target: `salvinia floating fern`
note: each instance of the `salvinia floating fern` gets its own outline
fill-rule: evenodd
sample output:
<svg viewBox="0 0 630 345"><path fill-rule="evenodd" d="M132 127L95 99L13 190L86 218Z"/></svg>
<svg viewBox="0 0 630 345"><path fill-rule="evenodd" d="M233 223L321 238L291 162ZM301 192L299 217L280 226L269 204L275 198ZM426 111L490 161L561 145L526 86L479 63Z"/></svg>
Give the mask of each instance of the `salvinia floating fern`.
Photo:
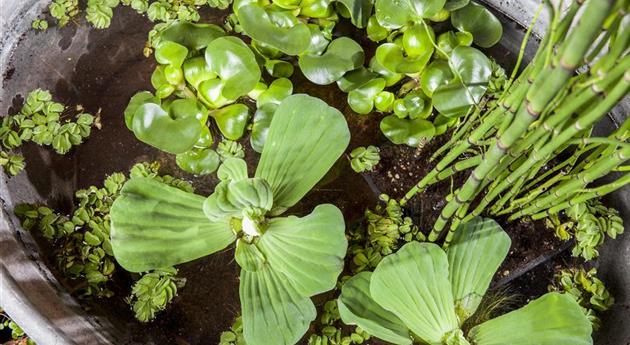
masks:
<svg viewBox="0 0 630 345"><path fill-rule="evenodd" d="M565 222L561 221L559 216L555 214L549 215L546 222L548 226L554 229L558 237L564 240L575 238L576 244L573 250L573 256L581 256L587 260L591 260L595 258L599 255L598 249L604 242L607 236L614 239L620 234L624 232L623 219L619 216L619 212L615 209L604 206L599 200L590 200L574 205L568 208L565 213L569 220Z"/></svg>
<svg viewBox="0 0 630 345"><path fill-rule="evenodd" d="M333 289L342 268L347 245L343 215L334 205L318 205L310 215L300 218L294 216L278 217L295 204L322 178L342 154L349 142L349 131L343 115L320 100L306 95L295 95L287 98L279 105L274 115L260 161L253 178L248 177L247 165L243 160L232 158L225 161L217 173L221 181L213 194L206 198L178 190L150 179L135 178L128 181L112 207L112 244L115 257L119 264L128 270L138 272L177 265L220 251L236 241L236 260L241 267L240 291L244 338L249 345L273 345L294 344L301 338L316 315L315 307L309 297Z"/></svg>
<svg viewBox="0 0 630 345"><path fill-rule="evenodd" d="M173 268L164 268L162 269L157 269L149 273L144 274L133 286L131 295L127 299L128 303L131 305L137 319L142 322L147 322L153 320L158 312L164 310L177 294L177 289L183 287L186 281L185 279L176 277L178 271Z"/></svg>
<svg viewBox="0 0 630 345"><path fill-rule="evenodd" d="M601 321L598 316L598 313L608 310L614 303L614 298L601 280L597 278L597 270L594 268L587 271L583 268L572 268L568 269L563 269L554 276L553 284L549 286L549 291L557 291L570 294L582 307L585 314L591 322L594 330L598 330L601 325Z"/></svg>
<svg viewBox="0 0 630 345"><path fill-rule="evenodd" d="M466 334L459 328L476 311L497 269L509 251L510 239L497 223L489 219L475 218L457 231L449 248L445 251L435 244L412 242L404 246L396 253L385 257L373 273L367 272L360 273L345 283L338 301L340 313L343 321L348 324L356 324L375 336L395 344L411 344L415 340L428 344L453 345L532 345L571 345L592 344L590 323L573 297L565 294L549 293L517 310L475 326Z"/></svg>

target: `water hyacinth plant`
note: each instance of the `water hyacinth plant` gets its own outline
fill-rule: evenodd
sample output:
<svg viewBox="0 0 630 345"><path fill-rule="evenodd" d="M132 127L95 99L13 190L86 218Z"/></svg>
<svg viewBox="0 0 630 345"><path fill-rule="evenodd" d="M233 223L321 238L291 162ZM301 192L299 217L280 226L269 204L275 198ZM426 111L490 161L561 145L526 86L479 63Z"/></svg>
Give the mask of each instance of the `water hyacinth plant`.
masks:
<svg viewBox="0 0 630 345"><path fill-rule="evenodd" d="M310 215L300 218L294 216L279 217L300 200L327 172L342 154L349 142L350 134L343 115L320 100L306 95L294 95L284 99L275 112L261 158L254 176L249 179L246 162L236 158L227 159L219 168L218 175L221 181L213 194L206 198L179 190L150 179L140 178L132 179L126 183L111 209L112 227L111 233L113 252L118 263L131 272L141 272L181 264L222 250L236 241L236 260L241 268L240 293L245 341L251 345L294 344L303 336L317 313L310 297L333 288L342 269L347 243L344 234L344 218L335 206L327 204L317 206Z"/></svg>
<svg viewBox="0 0 630 345"><path fill-rule="evenodd" d="M476 218L461 226L446 251L432 243L411 242L402 247L397 253L385 257L373 272L363 272L353 277L345 283L338 301L340 315L345 323L358 325L372 335L394 344L407 345L417 342L425 344L458 345L470 344L483 345L568 345L591 344L591 324L574 298L567 294L549 293L531 302L522 308L475 326L465 335L462 325L477 309L490 284L492 278L509 251L511 240L494 220Z"/></svg>

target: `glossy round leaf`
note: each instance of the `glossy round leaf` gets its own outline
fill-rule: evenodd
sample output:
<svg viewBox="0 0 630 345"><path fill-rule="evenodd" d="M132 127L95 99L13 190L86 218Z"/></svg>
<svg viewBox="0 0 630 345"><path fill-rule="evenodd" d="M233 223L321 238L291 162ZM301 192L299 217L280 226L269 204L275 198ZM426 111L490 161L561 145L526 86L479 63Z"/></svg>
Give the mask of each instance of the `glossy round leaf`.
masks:
<svg viewBox="0 0 630 345"><path fill-rule="evenodd" d="M217 74L211 71L204 57L199 56L186 60L183 66L184 76L187 82L191 85L196 89L198 89L201 82L212 79L216 78Z"/></svg>
<svg viewBox="0 0 630 345"><path fill-rule="evenodd" d="M338 87L343 91L347 93L361 86L370 81L379 77L379 74L373 72L366 68L362 66L352 71L348 72L341 78L337 82Z"/></svg>
<svg viewBox="0 0 630 345"><path fill-rule="evenodd" d="M269 130L273 116L278 106L278 105L272 103L268 103L259 107L258 107L254 115L252 126L252 132L250 138L250 143L253 149L257 152L262 153L266 141L268 136Z"/></svg>
<svg viewBox="0 0 630 345"><path fill-rule="evenodd" d="M421 72L428 62L432 54L432 50L428 50L422 55L414 57L406 56L405 51L401 45L394 43L386 43L379 46L376 51L375 57L379 64L392 73L399 74L415 74Z"/></svg>
<svg viewBox="0 0 630 345"><path fill-rule="evenodd" d="M158 63L165 65L171 65L175 67L181 67L188 54L188 49L184 46L180 44L174 42L168 41L162 41L158 46L155 51L155 57Z"/></svg>
<svg viewBox="0 0 630 345"><path fill-rule="evenodd" d="M184 153L176 155L176 164L184 171L197 175L205 175L213 173L219 166L221 161L219 155L214 150L207 148L202 149L193 149Z"/></svg>
<svg viewBox="0 0 630 345"><path fill-rule="evenodd" d="M241 96L245 95L254 88L261 77L261 72L254 55L250 48L238 38L234 37L221 37L211 42L206 49L205 56L209 69L220 77L223 83L223 87L221 92L224 97L234 100Z"/></svg>
<svg viewBox="0 0 630 345"><path fill-rule="evenodd" d="M372 13L373 7L373 0L337 0L338 6L344 6L350 14L351 21L356 27L360 28L364 28L367 24L369 18Z"/></svg>
<svg viewBox="0 0 630 345"><path fill-rule="evenodd" d="M446 0L399 0L395 1L389 0L376 0L375 4L376 12L376 17L381 25L391 30L399 28L411 22L419 22L424 18L428 18L438 14L445 4Z"/></svg>
<svg viewBox="0 0 630 345"><path fill-rule="evenodd" d="M365 84L351 91L348 95L348 103L353 110L359 114L369 114L373 110L375 99L380 92L385 88L385 80L381 78L377 78L368 82Z"/></svg>
<svg viewBox="0 0 630 345"><path fill-rule="evenodd" d="M191 50L200 50L208 46L208 44L215 39L226 35L225 31L217 25L209 24L200 24L176 21L169 25L165 30L161 32L160 37L161 41L170 41L178 43L186 47Z"/></svg>
<svg viewBox="0 0 630 345"><path fill-rule="evenodd" d="M342 37L332 41L323 55L304 55L299 58L299 65L305 77L314 83L320 85L328 85L340 79L347 72L355 69L363 65L365 56L362 47L352 39L346 37Z"/></svg>
<svg viewBox="0 0 630 345"><path fill-rule="evenodd" d="M223 136L230 140L239 140L244 134L250 117L249 109L245 104L234 104L214 111L211 114L215 120Z"/></svg>
<svg viewBox="0 0 630 345"><path fill-rule="evenodd" d="M484 6L475 3L471 1L468 5L453 12L451 16L451 21L454 27L463 32L469 32L472 34L474 43L483 48L487 48L491 47L500 41L503 31L501 22Z"/></svg>
<svg viewBox="0 0 630 345"><path fill-rule="evenodd" d="M402 119L394 115L389 115L382 120L380 124L381 130L386 137L395 144L405 144L412 147L418 147L434 136L435 132L435 128L431 122L423 119L416 119L412 120L408 119Z"/></svg>
<svg viewBox="0 0 630 345"><path fill-rule="evenodd" d="M440 86L434 91L433 98L433 104L438 111L445 116L453 117L457 117L465 115L473 104L477 104L481 99L486 91L488 83L492 74L492 67L491 62L488 57L480 51L471 47L461 46L454 49L449 60L450 66L456 77L453 81L445 85Z"/></svg>
<svg viewBox="0 0 630 345"><path fill-rule="evenodd" d="M310 46L310 38L311 32L306 24L300 23L290 27L278 26L272 19L269 14L264 8L257 4L252 3L239 7L237 13L241 27L246 34L253 39L269 45L289 55L298 55L305 51Z"/></svg>
<svg viewBox="0 0 630 345"><path fill-rule="evenodd" d="M431 62L423 72L421 78L421 82L422 90L430 97L432 96L434 91L440 86L447 84L449 82L455 77L447 61L441 60L436 60Z"/></svg>
<svg viewBox="0 0 630 345"><path fill-rule="evenodd" d="M461 8L467 5L470 1L471 0L446 0L446 2L444 6L444 9L451 12Z"/></svg>
<svg viewBox="0 0 630 345"><path fill-rule="evenodd" d="M124 112L125 123L128 129L132 129L133 118L138 108L147 103L160 104L160 100L155 96L151 93L147 91L143 91L136 94L130 99L129 103Z"/></svg>
<svg viewBox="0 0 630 345"><path fill-rule="evenodd" d="M196 117L196 113L187 114L182 112L176 112L177 117L173 117L158 104L150 103L145 103L137 109L133 117L132 125L132 129L137 138L141 141L155 147L167 152L177 154L185 152L191 149L197 141L201 133L202 125ZM197 102L190 100L181 100L184 101Z"/></svg>

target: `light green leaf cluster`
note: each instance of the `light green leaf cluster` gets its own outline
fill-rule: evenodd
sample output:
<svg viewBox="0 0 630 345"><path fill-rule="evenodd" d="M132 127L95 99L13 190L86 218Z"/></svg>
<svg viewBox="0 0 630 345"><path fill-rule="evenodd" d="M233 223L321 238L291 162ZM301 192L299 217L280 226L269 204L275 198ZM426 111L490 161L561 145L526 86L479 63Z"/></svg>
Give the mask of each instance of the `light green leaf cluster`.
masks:
<svg viewBox="0 0 630 345"><path fill-rule="evenodd" d="M365 211L365 221L361 225L351 229L349 234L350 246L348 252L352 263L350 268L353 275L366 270L372 270L377 266L384 256L391 254L403 243L414 241L426 241L425 237L413 223L411 217L405 217L399 203L394 199L386 195L381 195L380 198L384 204L377 205L374 211L368 210Z"/></svg>
<svg viewBox="0 0 630 345"><path fill-rule="evenodd" d="M114 293L107 286L116 268L110 238L110 209L114 201L119 195L123 185L127 179L123 173L114 173L105 179L102 187L92 186L75 192L75 205L73 213L68 216L56 212L49 207L25 204L17 206L14 211L20 220L24 229L28 230L37 229L43 236L55 244L55 255L57 264L61 272L68 278L78 281L78 285L85 281L87 287L80 289L81 296L108 297ZM174 178L168 175L159 176L159 163L137 163L130 171L130 177L146 177L172 186L188 192L193 191L190 183Z"/></svg>
<svg viewBox="0 0 630 345"><path fill-rule="evenodd" d="M37 89L27 95L24 105L17 114L5 116L2 120L2 124L0 128L0 146L2 150L0 154L0 163L9 174L15 175L23 169L24 161L20 154L10 152L18 148L25 142L31 141L43 146L51 145L58 154L65 154L74 146L81 144L91 133L92 126L99 126L98 117L83 112L83 107L78 105L73 112L68 106L53 101L51 92ZM74 112L74 119L66 118Z"/></svg>
<svg viewBox="0 0 630 345"><path fill-rule="evenodd" d="M113 9L120 4L120 0L88 0L86 10L86 20L94 27L98 29L102 29L106 28L110 26L113 15Z"/></svg>
<svg viewBox="0 0 630 345"><path fill-rule="evenodd" d="M36 19L32 22L31 26L33 29L43 31L47 30L49 25L48 21L44 19Z"/></svg>
<svg viewBox="0 0 630 345"><path fill-rule="evenodd" d="M230 158L244 158L245 154L243 146L239 143L235 141L227 140L222 140L218 145L216 150L222 161L224 161Z"/></svg>
<svg viewBox="0 0 630 345"><path fill-rule="evenodd" d="M371 335L370 335L359 327L355 327L351 330L346 330L341 321L341 317L338 308L336 300L334 299L325 302L317 326L318 330L309 337L308 345L345 345L362 344L371 338Z"/></svg>
<svg viewBox="0 0 630 345"><path fill-rule="evenodd" d="M80 12L78 4L78 0L53 0L49 7L49 11L52 17L56 19L59 27L63 27L68 24L70 20L75 18Z"/></svg>
<svg viewBox="0 0 630 345"><path fill-rule="evenodd" d="M518 345L535 344L545 345L572 344L592 344L590 323L573 297L565 294L549 293L522 308L474 326L466 335L460 327L477 309L496 271L509 251L510 239L497 223L488 219L476 218L459 228L446 252L435 244L412 242L404 246L396 253L385 257L373 272L363 272L349 279L343 286L338 302L341 318L346 324L357 325L373 335L394 344L411 345L414 340L429 344L491 345L508 344Z"/></svg>
<svg viewBox="0 0 630 345"><path fill-rule="evenodd" d="M601 321L598 316L598 313L603 312L611 308L615 300L601 280L597 278L597 270L593 268L587 271L583 267L563 269L559 272L555 274L553 283L549 287L549 291L556 291L570 294L580 305L593 326L593 330L596 331L601 327Z"/></svg>
<svg viewBox="0 0 630 345"><path fill-rule="evenodd" d="M178 271L173 268L165 268L161 269L157 269L149 273L143 274L141 278L134 283L131 294L126 300L132 306L136 319L142 322L148 322L154 319L157 313L165 309L172 301L177 294L178 288L182 288L186 284L186 279L176 277Z"/></svg>
<svg viewBox="0 0 630 345"><path fill-rule="evenodd" d="M359 147L353 150L350 154L351 162L351 166L354 171L358 173L369 171L373 171L374 167L379 164L380 158L380 150L376 147L371 145L367 147Z"/></svg>
<svg viewBox="0 0 630 345"><path fill-rule="evenodd" d="M573 256L581 256L587 260L591 260L595 258L599 255L598 249L604 242L607 236L613 239L624 232L623 220L616 209L604 206L598 199L594 199L574 205L566 210L566 214L570 220L562 222L557 214L551 215L546 219L547 226L555 230L556 236L563 240L568 240L575 237L576 244L572 251Z"/></svg>
<svg viewBox="0 0 630 345"><path fill-rule="evenodd" d="M111 210L113 251L119 264L130 271L139 272L176 265L205 256L223 249L236 241L236 261L241 267L240 292L243 320L243 333L248 345L294 344L301 338L316 315L315 307L310 297L333 288L342 269L347 246L344 234L344 218L334 205L318 205L310 215L299 218L295 216L277 217L295 204L320 180L340 157L348 145L350 134L343 115L322 101L306 95L292 95L280 102L274 114L264 148L254 177L248 177L247 164L242 159L229 158L219 167L218 176L221 181L213 194L206 198L190 193L186 193L146 178L133 178L126 183ZM268 324L270 319L276 320L273 325Z"/></svg>
<svg viewBox="0 0 630 345"><path fill-rule="evenodd" d="M223 10L227 9L232 3L234 1L230 0L207 0L208 6L212 7L213 8L217 8Z"/></svg>

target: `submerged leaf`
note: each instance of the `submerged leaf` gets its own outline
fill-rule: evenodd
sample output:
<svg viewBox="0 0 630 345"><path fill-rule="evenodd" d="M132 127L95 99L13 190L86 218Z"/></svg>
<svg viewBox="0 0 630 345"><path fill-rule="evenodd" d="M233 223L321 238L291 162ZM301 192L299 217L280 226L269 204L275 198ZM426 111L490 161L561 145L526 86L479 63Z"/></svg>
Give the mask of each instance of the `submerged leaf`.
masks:
<svg viewBox="0 0 630 345"><path fill-rule="evenodd" d="M210 222L203 212L203 205L205 198L158 182L153 179L136 177L129 180L124 186L111 209L111 242L116 259L121 266L130 272L142 272L163 267L168 267L194 260L223 249L234 241L235 237L227 220Z"/></svg>
<svg viewBox="0 0 630 345"><path fill-rule="evenodd" d="M290 96L280 104L273 117L271 126L255 176L265 179L272 187L274 198L274 209L273 214L278 214L297 203L329 170L345 150L349 142L350 135L347 123L343 115L337 110L329 106L324 102L308 95L299 94Z"/></svg>
<svg viewBox="0 0 630 345"><path fill-rule="evenodd" d="M383 308L373 300L370 294L370 280L372 276L372 272L361 272L344 283L341 294L337 301L340 315L344 323L348 325L357 325L372 335L383 340L399 345L411 345L412 341L408 329L401 320L392 313Z"/></svg>

